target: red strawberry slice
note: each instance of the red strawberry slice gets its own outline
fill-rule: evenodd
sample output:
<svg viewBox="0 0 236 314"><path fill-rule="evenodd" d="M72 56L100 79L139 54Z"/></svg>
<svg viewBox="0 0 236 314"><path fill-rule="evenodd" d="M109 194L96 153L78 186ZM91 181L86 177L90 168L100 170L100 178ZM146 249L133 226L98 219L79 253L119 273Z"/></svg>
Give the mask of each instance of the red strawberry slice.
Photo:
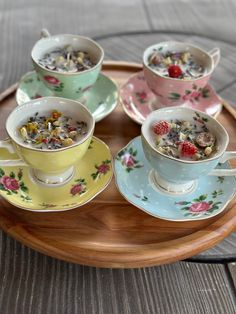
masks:
<svg viewBox="0 0 236 314"><path fill-rule="evenodd" d="M182 75L182 71L180 67L177 65L170 65L168 69L169 77L174 78L178 78Z"/></svg>
<svg viewBox="0 0 236 314"><path fill-rule="evenodd" d="M171 129L170 124L166 121L162 120L164 121L161 121L154 125L153 129L154 133L156 133L158 135L164 135L168 133L169 133L170 129Z"/></svg>
<svg viewBox="0 0 236 314"><path fill-rule="evenodd" d="M188 141L184 141L184 142L180 144L180 152L182 156L187 157L191 157L197 153L197 147L192 143Z"/></svg>

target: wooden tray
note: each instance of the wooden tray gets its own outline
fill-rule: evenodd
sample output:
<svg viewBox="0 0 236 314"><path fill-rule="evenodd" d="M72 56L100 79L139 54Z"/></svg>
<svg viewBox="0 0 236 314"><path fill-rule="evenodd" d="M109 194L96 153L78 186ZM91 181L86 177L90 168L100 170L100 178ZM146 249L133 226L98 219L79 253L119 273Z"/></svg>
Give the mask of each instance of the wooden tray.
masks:
<svg viewBox="0 0 236 314"><path fill-rule="evenodd" d="M208 220L181 223L164 221L150 216L128 203L119 193L113 180L107 189L89 203L79 208L59 213L38 213L26 211L16 208L0 197L0 227L11 236L22 243L38 251L56 258L71 262L100 267L123 267L128 268L149 266L170 263L190 257L215 245L232 232L236 227L236 200L231 201L226 210L221 214ZM96 125L95 135L105 141L111 148L114 154L134 137L140 134L140 127L127 117L120 104L111 115ZM141 70L141 65L121 62L109 62L103 65L103 72L116 80L120 86L131 74ZM1 104L0 109L0 139L6 136L4 126L6 118L10 112L16 105L14 95L15 85L11 89L0 95ZM229 149L235 149L235 119L224 109L217 119L225 126L231 137ZM4 98L10 90L11 94L6 98Z"/></svg>

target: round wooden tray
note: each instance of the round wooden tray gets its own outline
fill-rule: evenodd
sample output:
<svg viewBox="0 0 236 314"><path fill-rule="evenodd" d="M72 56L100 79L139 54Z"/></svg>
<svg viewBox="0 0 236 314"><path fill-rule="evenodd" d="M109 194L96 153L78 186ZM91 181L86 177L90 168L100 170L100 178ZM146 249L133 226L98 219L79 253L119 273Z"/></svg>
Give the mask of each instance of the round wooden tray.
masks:
<svg viewBox="0 0 236 314"><path fill-rule="evenodd" d="M39 213L26 211L15 207L0 197L0 227L11 236L22 243L34 249L47 255L71 262L100 267L131 268L157 265L169 263L184 259L197 254L215 245L232 232L236 227L236 200L231 201L226 210L218 216L206 220L191 222L169 222L152 217L130 204L121 196L116 187L113 179L109 187L89 203L79 208L59 213ZM113 155L134 137L140 134L140 126L134 123L123 111L122 106L118 105L115 111L102 121L96 124L95 135L105 141L111 147ZM142 69L142 65L120 62L106 62L103 67L103 72L114 79L119 85L125 82L129 76ZM14 97L15 85L11 89L0 95L0 139L6 136L4 127L5 121L9 113L16 105ZM229 149L235 148L235 120L224 109L217 119L227 128L231 138Z"/></svg>

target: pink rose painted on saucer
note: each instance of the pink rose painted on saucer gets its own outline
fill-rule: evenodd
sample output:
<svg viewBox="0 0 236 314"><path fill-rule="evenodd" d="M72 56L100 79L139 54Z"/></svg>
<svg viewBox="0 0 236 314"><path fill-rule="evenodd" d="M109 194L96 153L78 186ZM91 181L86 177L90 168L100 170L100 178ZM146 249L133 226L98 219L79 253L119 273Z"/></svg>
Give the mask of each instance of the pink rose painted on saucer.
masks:
<svg viewBox="0 0 236 314"><path fill-rule="evenodd" d="M187 200L175 202L175 205L177 205L181 206L180 210L184 212L184 216L196 216L205 215L203 216L210 214L219 209L219 205L223 202L217 200L218 197L224 194L223 190L219 189L221 190L214 190L210 195L208 194L203 194L196 198L195 198L191 201L185 201Z"/></svg>
<svg viewBox="0 0 236 314"><path fill-rule="evenodd" d="M106 175L111 169L111 165L110 167L111 161L112 160L105 160L99 165L95 165L96 172L92 173L91 176L94 179L92 180L97 180L95 179L102 177L100 176Z"/></svg>
<svg viewBox="0 0 236 314"><path fill-rule="evenodd" d="M75 179L76 184L72 186L71 191L70 189L70 194L73 196L78 195L76 194L80 195L86 192L86 188L87 184L85 180L86 179L80 178L76 180Z"/></svg>
<svg viewBox="0 0 236 314"><path fill-rule="evenodd" d="M18 181L14 178L12 178L8 176L3 176L0 181L1 184L3 184L4 188L8 190L15 191L19 190L19 188L20 186Z"/></svg>
<svg viewBox="0 0 236 314"><path fill-rule="evenodd" d="M189 211L194 213L195 212L204 212L209 210L212 206L212 205L204 201L202 202L197 202L193 204L189 207Z"/></svg>
<svg viewBox="0 0 236 314"><path fill-rule="evenodd" d="M83 188L81 184L76 184L78 185L74 185L71 189L71 193L72 195L81 194L82 190L83 190Z"/></svg>
<svg viewBox="0 0 236 314"><path fill-rule="evenodd" d="M130 168L131 167L133 167L135 163L135 161L133 157L128 153L126 153L122 158L122 160L123 164Z"/></svg>

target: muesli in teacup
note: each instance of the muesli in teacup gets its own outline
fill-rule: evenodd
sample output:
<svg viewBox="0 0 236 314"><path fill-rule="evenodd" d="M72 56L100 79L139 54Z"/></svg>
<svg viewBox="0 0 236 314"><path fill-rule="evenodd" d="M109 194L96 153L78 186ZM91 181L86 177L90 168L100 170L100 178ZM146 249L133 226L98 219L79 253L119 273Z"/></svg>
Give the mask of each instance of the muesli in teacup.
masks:
<svg viewBox="0 0 236 314"><path fill-rule="evenodd" d="M141 132L142 144L145 156L151 165L153 169L149 175L150 180L153 185L165 191L175 194L180 194L189 192L193 190L199 177L208 175L225 176L236 176L236 169L215 169L219 162L222 163L228 160L236 157L236 151L232 152L226 151L229 141L229 137L226 131L222 125L212 117L204 113L189 108L179 107L167 107L152 112L143 123Z"/></svg>
<svg viewBox="0 0 236 314"><path fill-rule="evenodd" d="M63 184L72 178L74 171L73 165L81 159L85 154L91 141L94 130L95 121L92 115L87 108L77 101L55 97L44 97L44 98L33 100L14 109L6 120L6 129L9 136L7 140L0 141L0 147L5 147L9 152L18 154L19 159L5 160L0 160L0 166L27 166L31 168L34 181L49 186L57 186Z"/></svg>
<svg viewBox="0 0 236 314"><path fill-rule="evenodd" d="M68 34L50 35L45 29L42 32L43 37L38 41L37 41L32 50L31 55L34 67L40 80L53 92L55 96L63 97L73 99L78 99L81 94L92 86L96 81L101 70L104 54L102 47L96 42L89 38L77 35Z"/></svg>
<svg viewBox="0 0 236 314"><path fill-rule="evenodd" d="M187 43L168 41L153 45L149 47L144 51L143 58L143 68L146 81L150 89L152 90L159 100L161 105L164 106L180 105L190 98L196 99L199 95L205 97L207 92L205 88L212 74L220 59L220 50L215 48L208 52L206 52L202 49L191 44Z"/></svg>

